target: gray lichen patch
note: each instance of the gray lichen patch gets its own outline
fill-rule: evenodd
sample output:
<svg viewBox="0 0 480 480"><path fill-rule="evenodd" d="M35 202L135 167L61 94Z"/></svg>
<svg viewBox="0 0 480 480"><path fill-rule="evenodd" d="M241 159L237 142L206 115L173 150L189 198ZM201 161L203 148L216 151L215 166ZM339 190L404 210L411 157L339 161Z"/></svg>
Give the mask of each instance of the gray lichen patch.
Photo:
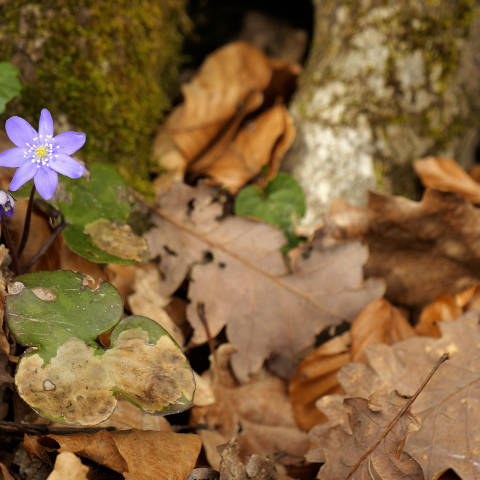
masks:
<svg viewBox="0 0 480 480"><path fill-rule="evenodd" d="M94 243L101 249L110 254L126 260L134 260L141 263L149 261L149 251L145 240L134 233L129 225L124 224L120 224L101 219L85 226L85 231L90 234Z"/></svg>
<svg viewBox="0 0 480 480"><path fill-rule="evenodd" d="M147 332L139 328L123 331L113 348L107 351L103 357L108 366L118 391L126 394L130 400L147 413L159 413L166 407L179 403L183 395L189 400L192 400L195 388L192 369L185 365L186 360L181 350L175 345L170 337L164 335L154 344L150 343Z"/></svg>
<svg viewBox="0 0 480 480"><path fill-rule="evenodd" d="M115 394L113 393L114 381L102 364L102 356L94 356L93 348L87 346L85 342L73 337L58 348L57 356L51 359L50 363L42 367L44 362L38 354L21 359L15 380L19 395L34 409L43 415L53 419L63 417L66 423L71 424L91 425L100 423L108 418L114 411L116 404Z"/></svg>

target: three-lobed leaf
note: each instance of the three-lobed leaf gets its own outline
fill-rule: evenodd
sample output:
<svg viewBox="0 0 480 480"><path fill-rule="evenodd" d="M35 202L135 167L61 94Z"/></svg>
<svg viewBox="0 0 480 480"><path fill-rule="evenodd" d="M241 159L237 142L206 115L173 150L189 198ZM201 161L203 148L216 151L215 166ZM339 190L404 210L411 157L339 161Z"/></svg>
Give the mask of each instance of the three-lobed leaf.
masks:
<svg viewBox="0 0 480 480"><path fill-rule="evenodd" d="M263 189L253 186L248 186L242 189L238 195L235 202L235 214L238 215L261 219L267 223L281 227L288 240L290 248L298 246L299 240L295 233L295 228L303 217L306 209L304 192L298 182L291 176L284 173L278 173Z"/></svg>
<svg viewBox="0 0 480 480"><path fill-rule="evenodd" d="M134 233L130 226L126 224L131 208L130 204L127 199L127 188L123 179L112 166L99 163L90 163L88 172L82 177L76 180L60 175L58 186L50 202L61 211L68 225L62 233L66 243L71 250L93 262L100 263L132 264L145 263L149 260L150 256L146 241ZM19 196L28 196L31 186L31 181L16 194Z"/></svg>
<svg viewBox="0 0 480 480"><path fill-rule="evenodd" d="M161 326L148 318L133 316L120 320L123 313L123 302L117 290L109 283L101 283L94 289L91 285L91 278L81 273L66 271L46 271L19 276L11 286L5 304L6 317L16 341L30 348L21 357L15 377L15 382L20 396L37 412L48 418L70 424L95 424L106 420L115 409L118 393L141 409L144 413L164 415L185 410L191 406L195 387L192 371L180 347ZM97 339L98 335L110 331L111 346L107 349L102 348Z"/></svg>

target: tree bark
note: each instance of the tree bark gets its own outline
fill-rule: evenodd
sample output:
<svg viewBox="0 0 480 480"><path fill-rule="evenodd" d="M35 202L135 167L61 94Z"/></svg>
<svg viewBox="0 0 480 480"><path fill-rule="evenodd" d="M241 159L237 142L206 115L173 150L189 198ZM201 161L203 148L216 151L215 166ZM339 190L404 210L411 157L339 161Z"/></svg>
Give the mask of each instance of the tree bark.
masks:
<svg viewBox="0 0 480 480"><path fill-rule="evenodd" d="M304 188L307 199L307 223L317 222L335 198L342 198L357 206L365 205L368 189L373 188L414 198L418 195L414 173L411 164L412 160L430 155L455 157L465 168L473 161L479 137L480 69L480 30L477 3L464 0L401 0L397 1L365 0L314 0L316 12L314 37L307 65L291 108L298 130L297 137L281 167L296 177Z"/></svg>

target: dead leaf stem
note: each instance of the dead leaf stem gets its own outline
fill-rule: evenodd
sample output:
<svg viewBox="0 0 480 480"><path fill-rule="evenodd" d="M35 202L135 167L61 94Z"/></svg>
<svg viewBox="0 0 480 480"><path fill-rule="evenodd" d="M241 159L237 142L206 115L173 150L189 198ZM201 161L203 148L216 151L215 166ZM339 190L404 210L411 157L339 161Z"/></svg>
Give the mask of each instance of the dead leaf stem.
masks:
<svg viewBox="0 0 480 480"><path fill-rule="evenodd" d="M350 323L349 319L313 301L310 296L286 283L282 282L281 279L267 272L253 263L236 253L230 250L221 244L207 238L193 229L176 220L158 208L133 189L129 187L129 192L138 200L146 206L150 210L179 229L183 230L215 249L218 249L247 266L249 268L266 277L278 286L300 297L318 309L334 317Z"/></svg>
<svg viewBox="0 0 480 480"><path fill-rule="evenodd" d="M411 406L418 396L423 390L432 377L435 373L439 367L443 363L450 358L450 353L444 353L437 362L429 374L415 393L399 412L390 424L383 433L379 439L362 457L354 466L346 478L346 480L350 479L359 466L368 458L392 429L395 425L405 413Z"/></svg>

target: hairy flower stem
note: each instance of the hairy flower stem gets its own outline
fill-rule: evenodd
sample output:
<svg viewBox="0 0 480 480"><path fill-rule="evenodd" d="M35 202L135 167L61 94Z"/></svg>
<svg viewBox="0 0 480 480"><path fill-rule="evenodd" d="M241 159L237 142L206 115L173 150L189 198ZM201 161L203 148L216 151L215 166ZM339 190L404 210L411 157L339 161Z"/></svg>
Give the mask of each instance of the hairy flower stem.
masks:
<svg viewBox="0 0 480 480"><path fill-rule="evenodd" d="M45 243L30 261L22 267L21 272L23 274L37 263L38 261L45 253L52 244L57 237L63 230L68 224L68 223L64 221L55 228L51 235Z"/></svg>
<svg viewBox="0 0 480 480"><path fill-rule="evenodd" d="M18 276L20 272L19 269L18 257L13 243L8 228L6 220L6 216L0 213L1 219L2 231L4 235L9 251L13 263L14 271L15 276Z"/></svg>
<svg viewBox="0 0 480 480"><path fill-rule="evenodd" d="M36 189L35 188L35 184L33 184L29 199L29 202L27 208L23 232L21 242L18 251L18 258L20 257L27 243L29 235L30 229L31 219L33 208L34 197Z"/></svg>

